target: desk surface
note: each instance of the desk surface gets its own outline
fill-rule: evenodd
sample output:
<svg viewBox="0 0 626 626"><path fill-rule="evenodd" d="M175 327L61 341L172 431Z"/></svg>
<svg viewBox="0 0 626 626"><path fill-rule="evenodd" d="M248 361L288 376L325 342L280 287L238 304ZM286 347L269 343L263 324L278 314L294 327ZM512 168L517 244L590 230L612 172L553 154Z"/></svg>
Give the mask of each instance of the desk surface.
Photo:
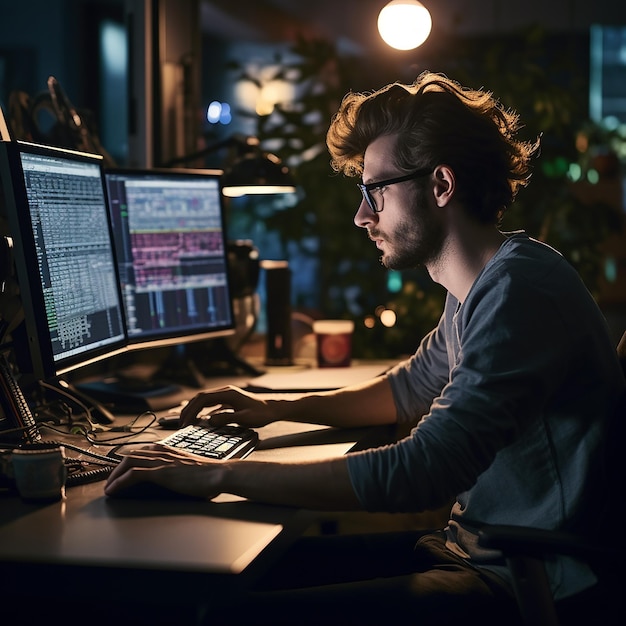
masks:
<svg viewBox="0 0 626 626"><path fill-rule="evenodd" d="M88 590L102 585L109 586L113 571L119 593L136 585L139 578L151 577L151 604L160 602L177 585L180 593L193 593L193 589L205 595L210 588L217 592L232 585L244 585L253 580L316 519L313 512L292 508L258 504L225 493L212 502L188 499L154 500L113 499L103 495L103 481L68 488L65 499L55 503L39 505L25 503L17 496L0 496L0 574L4 580L9 579L7 591L18 592L24 579L34 580L39 576L46 582L35 583L49 594L62 593L70 576L76 589ZM249 459L310 459L341 455L360 444L371 445L366 438L381 432L376 429L341 430L312 425L280 422L259 429L260 443ZM155 440L163 436L163 430L153 431Z"/></svg>
<svg viewBox="0 0 626 626"><path fill-rule="evenodd" d="M156 500L118 500L104 497L103 482L71 487L63 501L42 506L3 501L0 535L0 560L35 563L64 564L221 573L240 573L278 536L288 515L277 511L274 519L265 512L241 510L248 503L241 503L238 511L235 506L183 500L165 502Z"/></svg>
<svg viewBox="0 0 626 626"><path fill-rule="evenodd" d="M105 497L101 482L69 487L63 501L42 505L24 503L17 496L3 498L0 514L0 561L10 561L85 564L103 566L223 573L240 573L288 526L294 524L300 512L291 508L259 505L225 493L212 502L184 498L166 499L119 499ZM259 449L249 456L253 459L310 459L343 454L357 443L355 435L321 427L282 422L258 430L260 437ZM163 431L154 431L154 438L163 437Z"/></svg>
<svg viewBox="0 0 626 626"><path fill-rule="evenodd" d="M109 625L111 619L125 623L149 623L154 626L176 623L206 623L198 618L216 598L236 598L238 591L252 584L316 519L316 513L295 508L258 504L225 493L210 502L186 498L141 500L108 498L103 493L104 482L68 487L64 500L46 505L25 504L16 494L0 493L0 574L3 597L12 599L2 607L7 622L30 624L49 620L50 606L56 607L65 618L87 619L92 626ZM321 459L388 442L396 436L392 427L343 430L288 422L278 422L258 429L260 440L250 459L287 461ZM284 369L261 379L269 392L285 394ZM164 435L163 429L153 428L140 434L141 442L160 440ZM71 442L101 454L111 446L95 447L78 440ZM59 439L56 434L42 431L44 438ZM366 372L343 372L362 377ZM105 432L97 439L108 439Z"/></svg>

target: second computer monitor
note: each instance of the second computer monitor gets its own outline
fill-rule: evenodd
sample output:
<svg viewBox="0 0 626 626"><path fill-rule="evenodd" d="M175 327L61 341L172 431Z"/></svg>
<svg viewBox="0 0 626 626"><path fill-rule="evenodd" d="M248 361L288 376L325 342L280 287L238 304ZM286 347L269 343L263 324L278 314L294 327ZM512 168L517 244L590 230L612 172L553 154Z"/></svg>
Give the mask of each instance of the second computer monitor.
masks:
<svg viewBox="0 0 626 626"><path fill-rule="evenodd" d="M130 347L138 347L168 345L232 334L235 328L229 284L224 217L219 171L207 170L109 170L105 174Z"/></svg>

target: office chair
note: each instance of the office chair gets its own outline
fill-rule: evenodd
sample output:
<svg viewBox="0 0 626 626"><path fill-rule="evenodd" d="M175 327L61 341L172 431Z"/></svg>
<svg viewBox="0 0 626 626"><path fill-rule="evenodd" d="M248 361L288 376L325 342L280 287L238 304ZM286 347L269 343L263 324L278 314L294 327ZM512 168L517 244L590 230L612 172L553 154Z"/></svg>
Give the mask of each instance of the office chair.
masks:
<svg viewBox="0 0 626 626"><path fill-rule="evenodd" d="M597 623L602 625L623 623L626 604L626 543L618 531L601 537L602 543L563 532L517 526L489 525L482 528L479 534L479 545L502 551L513 578L517 603L525 626L561 626ZM555 554L567 555L588 563L597 575L599 583L592 589L569 601L554 603L543 561ZM626 392L619 403L610 427L606 457L611 484L610 492L616 494L610 503L610 508L604 516L623 524L626 513L626 473L624 469L623 444L626 439ZM619 342L617 350L625 377L626 375L626 331Z"/></svg>

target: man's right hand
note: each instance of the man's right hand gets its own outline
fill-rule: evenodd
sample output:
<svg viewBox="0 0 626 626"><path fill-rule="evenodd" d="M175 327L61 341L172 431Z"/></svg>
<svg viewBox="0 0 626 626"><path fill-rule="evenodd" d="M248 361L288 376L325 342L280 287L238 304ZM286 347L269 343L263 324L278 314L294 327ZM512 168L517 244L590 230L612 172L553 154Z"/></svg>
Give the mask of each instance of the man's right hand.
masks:
<svg viewBox="0 0 626 626"><path fill-rule="evenodd" d="M236 423L251 428L264 426L276 420L277 418L272 408L273 403L269 403L258 395L230 385L225 387L198 393L182 410L180 416L180 426L183 427L195 423L198 419L198 415L203 408L213 406L218 406L208 419L212 425L219 426L231 423Z"/></svg>

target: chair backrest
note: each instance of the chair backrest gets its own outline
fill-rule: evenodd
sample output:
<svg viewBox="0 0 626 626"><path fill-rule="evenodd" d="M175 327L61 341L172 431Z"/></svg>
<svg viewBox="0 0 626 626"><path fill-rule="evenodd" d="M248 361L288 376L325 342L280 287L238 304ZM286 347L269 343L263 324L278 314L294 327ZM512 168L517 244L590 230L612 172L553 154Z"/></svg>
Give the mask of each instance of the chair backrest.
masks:
<svg viewBox="0 0 626 626"><path fill-rule="evenodd" d="M587 538L593 540L594 536L601 532L612 519L622 519L626 512L626 498L614 495L626 493L626 471L623 460L623 443L626 439L626 389L621 396L610 419L602 454L597 458L594 467L590 470L594 475L591 488L586 496L586 505L581 512L580 517L574 521L573 528L586 528ZM626 378L626 331L618 343L617 352L624 375Z"/></svg>

